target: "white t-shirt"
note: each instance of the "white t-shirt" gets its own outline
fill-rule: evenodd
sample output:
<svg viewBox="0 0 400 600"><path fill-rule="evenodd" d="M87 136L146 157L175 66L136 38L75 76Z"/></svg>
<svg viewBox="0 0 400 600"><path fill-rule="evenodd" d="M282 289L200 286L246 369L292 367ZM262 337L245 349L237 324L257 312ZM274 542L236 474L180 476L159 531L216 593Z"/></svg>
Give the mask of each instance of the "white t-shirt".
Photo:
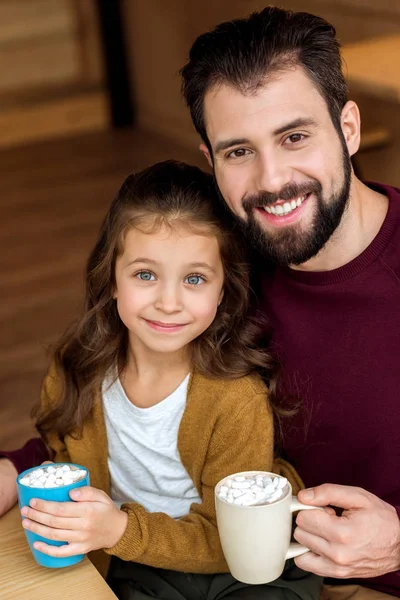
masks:
<svg viewBox="0 0 400 600"><path fill-rule="evenodd" d="M162 401L150 408L138 408L129 401L118 377L110 386L111 378L107 376L102 387L103 406L108 443L108 464L111 481L111 497L118 506L125 502L138 502L149 512L163 512L176 519L188 513L190 504L202 502L193 483L181 461L177 445L178 431L185 407L189 374L178 387L178 388Z"/></svg>

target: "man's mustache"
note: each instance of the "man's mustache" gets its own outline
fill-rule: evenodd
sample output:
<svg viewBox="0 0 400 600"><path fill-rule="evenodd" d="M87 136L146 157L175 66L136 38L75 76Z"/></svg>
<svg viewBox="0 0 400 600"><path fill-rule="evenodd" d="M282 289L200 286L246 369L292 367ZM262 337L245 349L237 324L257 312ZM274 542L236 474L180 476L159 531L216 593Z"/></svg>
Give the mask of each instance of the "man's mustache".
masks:
<svg viewBox="0 0 400 600"><path fill-rule="evenodd" d="M245 211L248 211L254 208L270 206L279 200L288 201L310 194L310 193L321 194L322 188L321 184L317 181L312 181L301 184L288 184L277 194L264 191L257 194L246 196L241 203Z"/></svg>

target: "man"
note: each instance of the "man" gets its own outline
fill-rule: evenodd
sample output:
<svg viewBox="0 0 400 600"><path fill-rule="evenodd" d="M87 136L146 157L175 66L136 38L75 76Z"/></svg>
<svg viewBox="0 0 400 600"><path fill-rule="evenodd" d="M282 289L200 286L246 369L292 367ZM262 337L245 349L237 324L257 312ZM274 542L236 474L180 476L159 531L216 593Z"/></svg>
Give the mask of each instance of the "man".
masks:
<svg viewBox="0 0 400 600"><path fill-rule="evenodd" d="M312 551L296 559L297 566L326 577L328 583L348 585L326 589L333 599L339 589L342 598L400 598L400 449L398 397L400 385L400 191L385 185L365 185L354 176L350 157L359 150L360 118L356 104L348 99L334 27L319 17L270 7L247 18L222 24L194 41L188 62L182 70L183 92L197 130L203 141L200 147L212 168L221 194L263 259L259 274L263 278L261 307L271 323L271 342L283 366L283 389L288 405L293 397L301 400L295 417L283 422L282 450L309 487L298 496L306 504L337 507L336 514L320 511L304 511L298 514L294 537Z"/></svg>

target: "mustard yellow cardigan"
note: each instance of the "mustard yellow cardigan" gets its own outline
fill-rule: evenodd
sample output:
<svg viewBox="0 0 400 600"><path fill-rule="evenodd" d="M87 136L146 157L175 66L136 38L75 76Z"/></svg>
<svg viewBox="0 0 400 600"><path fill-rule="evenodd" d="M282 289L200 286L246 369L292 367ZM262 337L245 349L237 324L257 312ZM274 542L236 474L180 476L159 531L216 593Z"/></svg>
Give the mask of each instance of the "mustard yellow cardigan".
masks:
<svg viewBox="0 0 400 600"><path fill-rule="evenodd" d="M176 520L161 512L151 513L135 502L123 504L121 508L128 514L128 523L125 533L113 548L91 552L89 557L104 577L109 567L110 554L125 560L177 571L204 573L228 572L217 532L213 490L219 480L232 473L248 470L273 470L288 477L296 493L301 485L301 481L292 467L283 461L273 459L273 419L267 396L267 389L258 377L249 376L233 380L216 380L194 373L190 377L186 405L178 432L178 448L182 463L193 481L202 503L193 503L188 514ZM79 463L90 471L91 485L110 494L110 479L107 462L108 444L100 394L92 412L86 421L80 439L67 435L63 440L55 433L48 435L48 444L55 454L54 461ZM43 384L42 402L45 409L54 404L58 386L55 371L51 369Z"/></svg>

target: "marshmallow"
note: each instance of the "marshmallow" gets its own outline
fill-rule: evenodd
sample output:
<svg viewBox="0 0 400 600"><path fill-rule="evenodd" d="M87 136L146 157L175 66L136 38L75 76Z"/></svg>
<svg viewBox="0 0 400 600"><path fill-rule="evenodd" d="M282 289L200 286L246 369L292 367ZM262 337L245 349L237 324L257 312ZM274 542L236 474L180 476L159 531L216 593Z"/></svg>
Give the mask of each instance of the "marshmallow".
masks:
<svg viewBox="0 0 400 600"><path fill-rule="evenodd" d="M285 477L277 476L273 477L258 475L256 477L252 476L240 476L230 477L222 481L217 491L217 496L222 499L232 504L240 506L252 506L272 503L285 496L288 491L288 482Z"/></svg>
<svg viewBox="0 0 400 600"><path fill-rule="evenodd" d="M87 471L70 465L60 465L50 465L44 468L43 467L35 469L20 479L20 484L28 487L45 488L54 488L69 485L82 479L87 475Z"/></svg>

